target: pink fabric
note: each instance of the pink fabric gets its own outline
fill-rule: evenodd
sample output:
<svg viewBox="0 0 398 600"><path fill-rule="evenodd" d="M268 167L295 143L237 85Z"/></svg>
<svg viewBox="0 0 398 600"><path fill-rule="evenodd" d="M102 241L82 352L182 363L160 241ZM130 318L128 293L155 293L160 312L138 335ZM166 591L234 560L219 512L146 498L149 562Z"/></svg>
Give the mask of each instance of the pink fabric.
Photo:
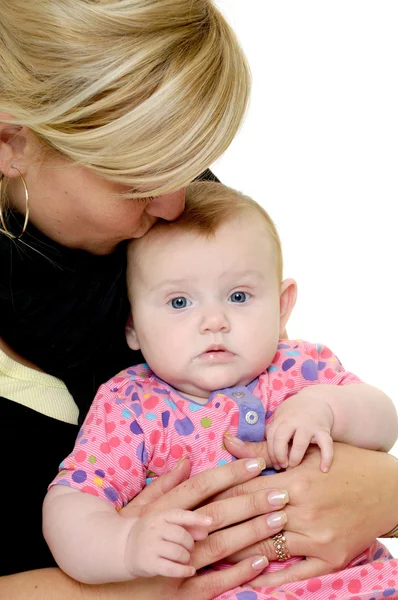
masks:
<svg viewBox="0 0 398 600"><path fill-rule="evenodd" d="M343 385L361 382L356 376L345 371L337 358L327 347L301 341L281 340L271 366L249 388L243 388L247 394L244 406L238 401L243 392L221 391L213 393L205 406L188 399L156 377L145 364L127 369L100 387L77 438L73 452L60 464L60 472L51 484L67 485L102 498L111 503L118 509L125 505L153 479L170 470L182 456L190 455L192 475L235 460L223 446L223 433L237 434L244 425L245 431L250 429L246 416L251 413L251 399L263 406L265 428L272 419L275 408L287 398L307 386L320 384ZM310 581L285 586L281 590L267 590L255 591L242 587L219 597L230 600L263 600L274 598L289 600L315 598L331 600L345 598L352 600L385 597L374 595L373 590L377 583L385 591L395 579L392 561L374 563L382 567L358 567ZM354 562L386 558L388 553L383 546L376 544ZM270 563L269 570L289 565L285 563ZM361 586L366 590L362 596L355 590Z"/></svg>
<svg viewBox="0 0 398 600"><path fill-rule="evenodd" d="M398 561L391 558L389 552L376 540L372 545L361 557L361 564L338 572L306 580L284 585L277 588L273 587L265 587L253 589L246 586L241 586L218 596L216 600L366 600L376 600L390 598L398 598ZM358 558L353 562L357 563Z"/></svg>
<svg viewBox="0 0 398 600"><path fill-rule="evenodd" d="M227 432L236 436L240 422L239 400L222 392L212 394L206 405L200 405L186 398L156 377L146 365L138 365L122 372L100 387L77 438L73 451L60 465L60 472L52 484L68 485L112 502L116 508L121 508L143 489L146 482L170 470L181 456L190 455L192 475L234 459L223 447L223 434ZM275 408L287 398L309 385L324 384L342 385L361 382L356 376L345 371L338 360L329 349L324 346L290 340L280 342L276 356L267 371L258 378L252 393L264 406L265 426L271 421Z"/></svg>

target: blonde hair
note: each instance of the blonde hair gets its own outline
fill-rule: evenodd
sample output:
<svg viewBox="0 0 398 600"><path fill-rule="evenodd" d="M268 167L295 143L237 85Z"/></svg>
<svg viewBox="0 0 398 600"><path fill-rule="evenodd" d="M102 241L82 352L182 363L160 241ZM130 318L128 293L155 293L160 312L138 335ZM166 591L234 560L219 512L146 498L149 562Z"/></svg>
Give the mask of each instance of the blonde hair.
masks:
<svg viewBox="0 0 398 600"><path fill-rule="evenodd" d="M135 197L156 196L181 188L207 168L229 145L241 123L247 103L250 84L249 69L234 33L211 0L33 0L0 0L0 109L12 115L14 123L29 127L45 145L83 166L107 178L130 186Z"/></svg>
<svg viewBox="0 0 398 600"><path fill-rule="evenodd" d="M266 210L251 198L233 189L219 183L205 181L191 183L186 189L186 203L184 211L175 221L170 222L159 220L142 239L132 240L129 244L129 256L130 262L133 260L135 249L151 241L151 237L160 233L166 235L171 234L175 231L183 231L196 233L203 236L212 237L222 225L245 213L251 213L257 215L263 220L266 231L272 241L274 249L277 274L278 278L282 281L283 271L283 258L280 238L275 225Z"/></svg>

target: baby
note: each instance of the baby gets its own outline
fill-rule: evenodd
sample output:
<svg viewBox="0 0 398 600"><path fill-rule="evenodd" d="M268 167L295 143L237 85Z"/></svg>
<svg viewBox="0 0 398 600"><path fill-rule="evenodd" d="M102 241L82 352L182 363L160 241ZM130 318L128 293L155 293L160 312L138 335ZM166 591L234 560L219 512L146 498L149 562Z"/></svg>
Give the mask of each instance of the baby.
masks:
<svg viewBox="0 0 398 600"><path fill-rule="evenodd" d="M193 575L196 571L189 563L193 540L205 539L212 520L195 511L171 511L140 518L123 518L116 512L138 494L151 479L170 470L182 456L190 456L191 474L234 460L222 444L224 433L251 441L267 439L270 462L277 469L298 466L310 443L321 448L321 470L328 470L332 461L334 440L372 449L389 450L397 439L397 416L392 402L382 392L361 382L355 375L345 371L336 356L324 345L281 339L296 299L296 282L282 277L282 256L279 236L268 214L251 199L220 184L205 182L188 186L186 210L176 222L158 222L144 237L129 244L127 282L132 311L126 330L129 347L141 350L148 364L131 367L100 387L80 432L73 451L60 466L60 472L51 485L44 504L44 533L59 566L76 579L90 583L126 580L141 576L163 575L181 577Z"/></svg>

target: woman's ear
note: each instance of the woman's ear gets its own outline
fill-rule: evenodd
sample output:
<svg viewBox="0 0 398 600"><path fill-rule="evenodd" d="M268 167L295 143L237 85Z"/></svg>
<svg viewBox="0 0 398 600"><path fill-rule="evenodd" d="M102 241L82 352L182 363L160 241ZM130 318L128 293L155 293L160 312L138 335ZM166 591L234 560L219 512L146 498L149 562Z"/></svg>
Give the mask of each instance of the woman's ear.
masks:
<svg viewBox="0 0 398 600"><path fill-rule="evenodd" d="M283 337L287 323L296 302L297 294L297 285L294 279L287 279L282 282L280 288L280 337Z"/></svg>
<svg viewBox="0 0 398 600"><path fill-rule="evenodd" d="M12 117L5 113L0 112L0 172L8 177L18 177L20 173L25 174L23 164L24 153L27 141L25 133L27 131L25 127L7 122ZM13 168L15 165L18 169Z"/></svg>
<svg viewBox="0 0 398 600"><path fill-rule="evenodd" d="M131 312L130 313L125 329L126 340L129 347L133 350L138 350L140 349L140 345L136 331L134 327L133 318Z"/></svg>

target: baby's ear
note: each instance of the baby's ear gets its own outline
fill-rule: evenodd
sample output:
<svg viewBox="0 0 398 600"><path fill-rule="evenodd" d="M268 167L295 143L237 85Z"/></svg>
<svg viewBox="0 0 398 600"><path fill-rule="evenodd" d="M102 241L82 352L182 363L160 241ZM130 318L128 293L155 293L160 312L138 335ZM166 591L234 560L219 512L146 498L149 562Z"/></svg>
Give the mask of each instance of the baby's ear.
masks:
<svg viewBox="0 0 398 600"><path fill-rule="evenodd" d="M133 321L132 314L130 313L125 329L126 340L129 347L133 350L139 350L140 348L138 337L135 330Z"/></svg>
<svg viewBox="0 0 398 600"><path fill-rule="evenodd" d="M286 325L296 302L297 294L297 286L296 282L292 279L287 279L282 281L280 291L280 336L282 336L285 330Z"/></svg>

